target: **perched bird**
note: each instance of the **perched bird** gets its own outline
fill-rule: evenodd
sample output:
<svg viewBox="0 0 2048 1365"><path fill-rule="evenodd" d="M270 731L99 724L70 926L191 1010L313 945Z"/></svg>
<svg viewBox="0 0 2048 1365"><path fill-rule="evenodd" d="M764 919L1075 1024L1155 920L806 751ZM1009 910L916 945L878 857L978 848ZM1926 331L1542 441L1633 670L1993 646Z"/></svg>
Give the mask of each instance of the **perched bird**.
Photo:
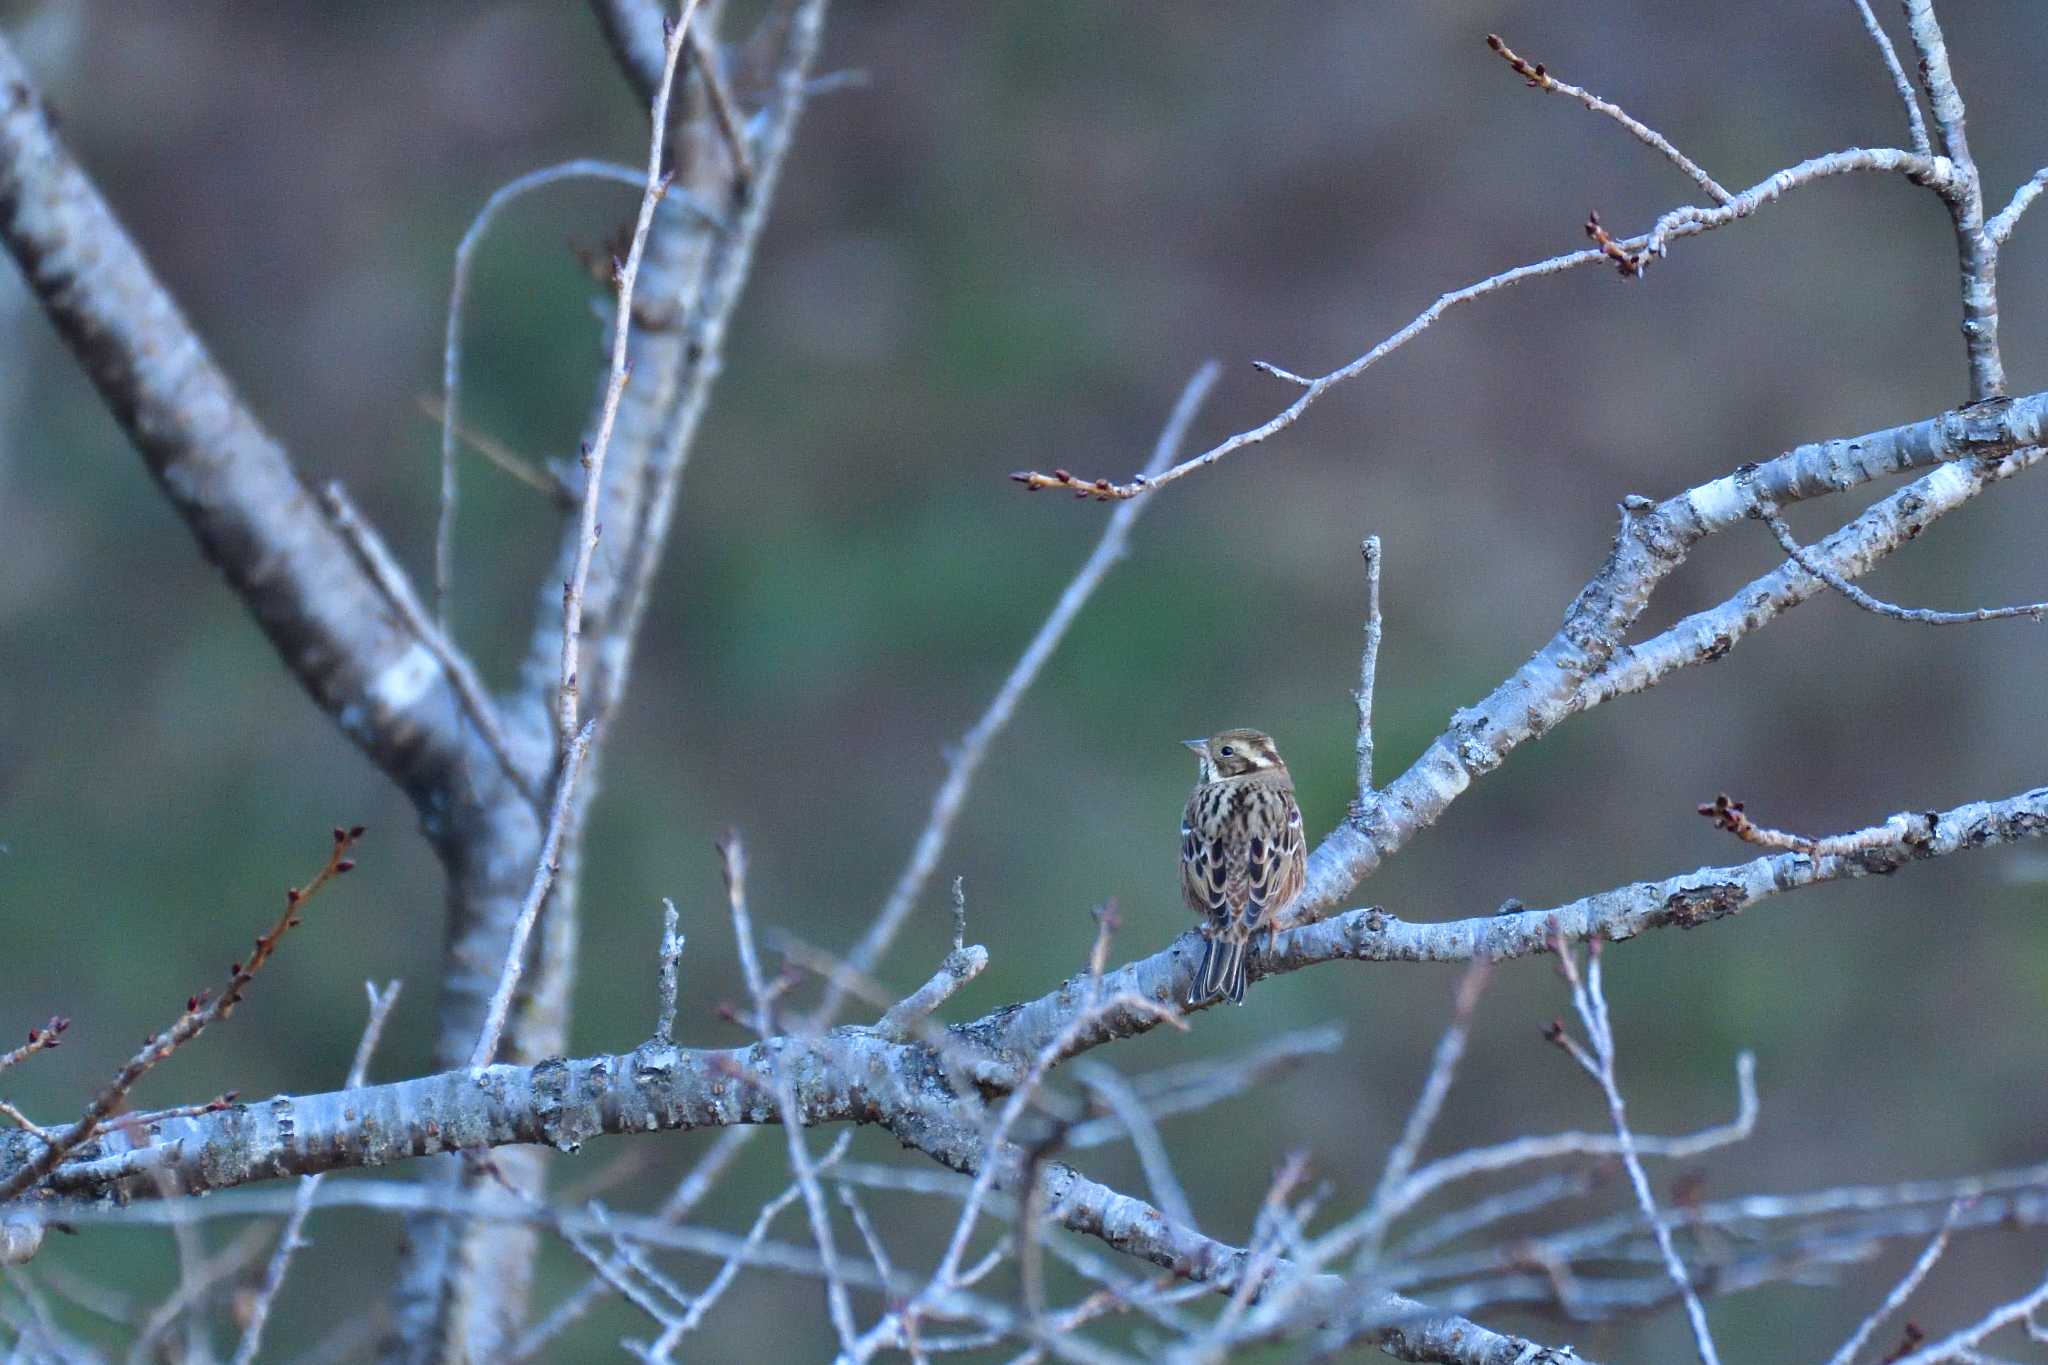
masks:
<svg viewBox="0 0 2048 1365"><path fill-rule="evenodd" d="M1247 957L1252 936L1264 931L1269 941L1279 919L1303 889L1306 857L1303 824L1289 772L1270 737L1253 730L1232 728L1204 740L1183 741L1199 757L1199 780L1189 799L1182 824L1182 886L1188 905L1204 918L1205 949L1186 1003L1194 1007L1222 994L1242 1005L1247 985Z"/></svg>

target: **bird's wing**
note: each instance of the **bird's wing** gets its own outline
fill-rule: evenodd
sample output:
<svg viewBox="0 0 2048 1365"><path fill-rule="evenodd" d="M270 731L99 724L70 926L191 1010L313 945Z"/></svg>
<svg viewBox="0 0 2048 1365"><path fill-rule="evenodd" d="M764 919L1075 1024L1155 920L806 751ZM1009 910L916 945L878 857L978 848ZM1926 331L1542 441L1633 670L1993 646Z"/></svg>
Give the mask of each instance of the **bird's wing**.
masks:
<svg viewBox="0 0 2048 1365"><path fill-rule="evenodd" d="M1272 913L1284 908L1300 891L1303 875L1303 844L1300 812L1291 791L1285 787L1262 786L1249 791L1244 826L1248 833L1243 852L1243 891L1234 908L1248 930L1266 926Z"/></svg>
<svg viewBox="0 0 2048 1365"><path fill-rule="evenodd" d="M1222 796L1212 788L1199 788L1190 798L1182 825L1182 851L1181 866L1184 897L1189 907L1218 928L1227 924L1230 917L1227 890L1231 879L1229 851L1225 839L1210 836L1209 831L1218 827Z"/></svg>
<svg viewBox="0 0 2048 1365"><path fill-rule="evenodd" d="M1270 889L1266 902L1269 923L1284 914L1301 893L1305 884L1306 844L1302 816L1291 790L1277 793L1285 803L1280 822L1281 833L1275 839Z"/></svg>

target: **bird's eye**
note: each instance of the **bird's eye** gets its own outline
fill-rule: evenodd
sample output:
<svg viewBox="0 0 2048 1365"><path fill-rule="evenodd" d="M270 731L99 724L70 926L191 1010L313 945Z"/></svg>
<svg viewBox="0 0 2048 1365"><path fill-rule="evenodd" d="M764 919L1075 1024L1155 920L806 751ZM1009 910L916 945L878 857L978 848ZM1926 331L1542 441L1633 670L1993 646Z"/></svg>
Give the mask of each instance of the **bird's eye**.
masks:
<svg viewBox="0 0 2048 1365"><path fill-rule="evenodd" d="M1234 752L1233 746L1224 746L1219 751L1221 756L1232 756Z"/></svg>

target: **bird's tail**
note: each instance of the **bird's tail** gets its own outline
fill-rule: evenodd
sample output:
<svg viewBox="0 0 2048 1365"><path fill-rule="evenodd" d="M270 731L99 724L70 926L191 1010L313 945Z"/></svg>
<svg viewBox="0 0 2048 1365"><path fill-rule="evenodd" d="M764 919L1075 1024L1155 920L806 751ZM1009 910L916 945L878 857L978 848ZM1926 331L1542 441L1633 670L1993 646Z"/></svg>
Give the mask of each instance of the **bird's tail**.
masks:
<svg viewBox="0 0 2048 1365"><path fill-rule="evenodd" d="M1243 1005L1248 982L1248 942L1243 939L1232 940L1215 935L1205 939L1202 959L1196 971L1187 1002L1191 1007L1200 1005L1220 995L1227 996L1234 1004Z"/></svg>

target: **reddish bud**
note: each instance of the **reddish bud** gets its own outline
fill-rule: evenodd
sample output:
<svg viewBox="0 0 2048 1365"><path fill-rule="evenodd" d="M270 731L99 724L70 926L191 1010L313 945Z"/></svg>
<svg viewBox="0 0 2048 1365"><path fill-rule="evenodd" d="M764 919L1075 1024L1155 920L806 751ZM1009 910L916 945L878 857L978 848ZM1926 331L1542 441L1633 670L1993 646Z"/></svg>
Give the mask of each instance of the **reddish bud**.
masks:
<svg viewBox="0 0 2048 1365"><path fill-rule="evenodd" d="M365 826L359 824L351 827L348 832L351 839L356 839L362 837L365 832Z"/></svg>
<svg viewBox="0 0 2048 1365"><path fill-rule="evenodd" d="M347 837L346 831L341 827L338 826L333 828L332 835L334 842L338 844L344 842Z"/></svg>
<svg viewBox="0 0 2048 1365"><path fill-rule="evenodd" d="M344 859L337 863L336 868L337 873L346 873L352 870L356 865L355 861L351 859Z"/></svg>
<svg viewBox="0 0 2048 1365"><path fill-rule="evenodd" d="M287 906L296 906L302 893L298 887L288 888L286 894Z"/></svg>

